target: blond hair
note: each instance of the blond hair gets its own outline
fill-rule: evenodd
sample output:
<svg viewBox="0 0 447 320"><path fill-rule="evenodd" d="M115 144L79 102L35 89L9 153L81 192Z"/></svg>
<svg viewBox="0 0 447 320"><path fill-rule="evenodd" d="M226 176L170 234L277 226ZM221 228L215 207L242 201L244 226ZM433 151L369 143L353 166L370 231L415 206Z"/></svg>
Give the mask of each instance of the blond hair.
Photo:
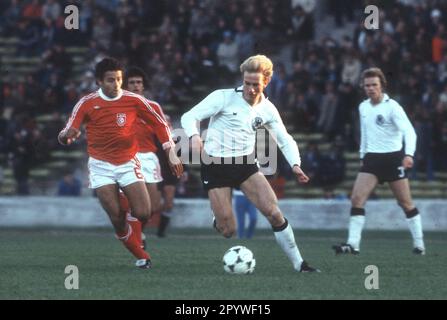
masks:
<svg viewBox="0 0 447 320"><path fill-rule="evenodd" d="M248 72L258 72L262 73L265 79L269 79L272 77L273 73L273 64L272 62L267 56L263 55L256 55L248 58L240 65L240 69L241 73Z"/></svg>

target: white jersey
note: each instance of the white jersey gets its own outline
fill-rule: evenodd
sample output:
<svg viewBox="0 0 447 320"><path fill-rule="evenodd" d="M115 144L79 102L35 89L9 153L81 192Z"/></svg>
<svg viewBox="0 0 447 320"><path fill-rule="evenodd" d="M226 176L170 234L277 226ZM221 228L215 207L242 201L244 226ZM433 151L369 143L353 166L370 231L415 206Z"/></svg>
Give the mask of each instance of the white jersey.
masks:
<svg viewBox="0 0 447 320"><path fill-rule="evenodd" d="M370 99L363 101L359 107L361 131L360 158L363 158L365 154L369 152L374 153L388 153L402 150L403 142L405 142L405 154L413 156L416 149L416 134L414 129L405 112L398 102L392 99L385 93L382 102L376 105L371 104Z"/></svg>
<svg viewBox="0 0 447 320"><path fill-rule="evenodd" d="M289 135L275 106L263 94L261 101L257 104L252 106L246 102L242 95L242 87L234 89L223 89L214 91L198 104L189 111L184 114L181 119L181 124L189 137L199 133L197 122L211 117L203 149L211 156L216 157L238 157L252 154L254 150L256 137L256 130L263 125L269 131L283 153L290 166L300 165L301 161L298 147L293 138Z"/></svg>

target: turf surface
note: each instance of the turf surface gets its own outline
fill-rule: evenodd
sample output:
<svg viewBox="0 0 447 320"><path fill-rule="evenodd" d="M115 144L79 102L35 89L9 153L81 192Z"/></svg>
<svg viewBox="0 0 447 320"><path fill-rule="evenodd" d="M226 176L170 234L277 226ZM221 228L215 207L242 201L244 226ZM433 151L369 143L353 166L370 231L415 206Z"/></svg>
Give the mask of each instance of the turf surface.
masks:
<svg viewBox="0 0 447 320"><path fill-rule="evenodd" d="M253 240L225 239L220 237L212 230L195 229L171 230L167 238L159 239L149 229L148 242L154 265L151 270L140 270L134 267L134 259L114 237L110 229L69 230L65 229L4 229L0 230L0 299L138 299L213 300L280 299L284 300L307 299L447 299L447 232L425 233L427 256L416 256L411 253L411 242L409 232L365 231L360 256L335 256L330 248L332 244L341 242L345 237L345 231L310 231L296 230L295 235L301 251L307 261L323 271L319 274L302 274L296 273L268 230L258 230ZM253 275L236 276L227 274L223 271L221 259L227 248L241 243L253 251L257 262L256 270ZM365 290L365 267L373 264L379 269L379 290ZM64 272L67 265L76 265L79 271L79 290L67 290L64 285L67 276Z"/></svg>

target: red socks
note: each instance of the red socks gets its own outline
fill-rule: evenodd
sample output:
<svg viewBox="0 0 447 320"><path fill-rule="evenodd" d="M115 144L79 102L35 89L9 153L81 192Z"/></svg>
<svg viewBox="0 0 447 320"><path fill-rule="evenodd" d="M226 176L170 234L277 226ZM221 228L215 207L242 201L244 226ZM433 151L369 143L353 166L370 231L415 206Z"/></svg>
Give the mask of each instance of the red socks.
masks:
<svg viewBox="0 0 447 320"><path fill-rule="evenodd" d="M142 223L137 219L131 215L129 203L124 193L120 192L119 196L121 211L126 212L126 220L128 224L128 230L126 234L117 234L117 238L122 241L125 247L138 259L150 259L150 255L142 249L142 240L141 236L142 228Z"/></svg>
<svg viewBox="0 0 447 320"><path fill-rule="evenodd" d="M145 251L141 248L141 232L139 232L140 236L140 242L136 236L137 232L134 232L131 225L127 223L127 232L123 234L118 234L116 235L118 239L118 240L122 241L123 245L138 259L150 259L150 255Z"/></svg>

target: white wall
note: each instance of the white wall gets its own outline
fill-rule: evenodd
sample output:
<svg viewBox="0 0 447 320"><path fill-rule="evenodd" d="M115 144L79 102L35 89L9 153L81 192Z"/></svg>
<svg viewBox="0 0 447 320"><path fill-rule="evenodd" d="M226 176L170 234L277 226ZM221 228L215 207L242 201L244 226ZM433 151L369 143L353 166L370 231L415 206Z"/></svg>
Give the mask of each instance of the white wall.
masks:
<svg viewBox="0 0 447 320"><path fill-rule="evenodd" d="M110 226L110 223L105 213L95 198L33 197L0 197L0 227L10 226L19 227L42 226L56 226L87 227ZM350 203L346 201L302 200L293 200L280 200L280 207L293 227L297 229L346 229L349 217ZM172 227L189 227L210 228L213 221L208 199L176 199L172 220ZM404 213L394 200L381 200L379 201L368 201L366 208L366 229L383 229L390 230L407 229ZM447 200L419 200L415 202L422 215L424 230L447 230ZM258 228L270 228L265 218L259 214Z"/></svg>

